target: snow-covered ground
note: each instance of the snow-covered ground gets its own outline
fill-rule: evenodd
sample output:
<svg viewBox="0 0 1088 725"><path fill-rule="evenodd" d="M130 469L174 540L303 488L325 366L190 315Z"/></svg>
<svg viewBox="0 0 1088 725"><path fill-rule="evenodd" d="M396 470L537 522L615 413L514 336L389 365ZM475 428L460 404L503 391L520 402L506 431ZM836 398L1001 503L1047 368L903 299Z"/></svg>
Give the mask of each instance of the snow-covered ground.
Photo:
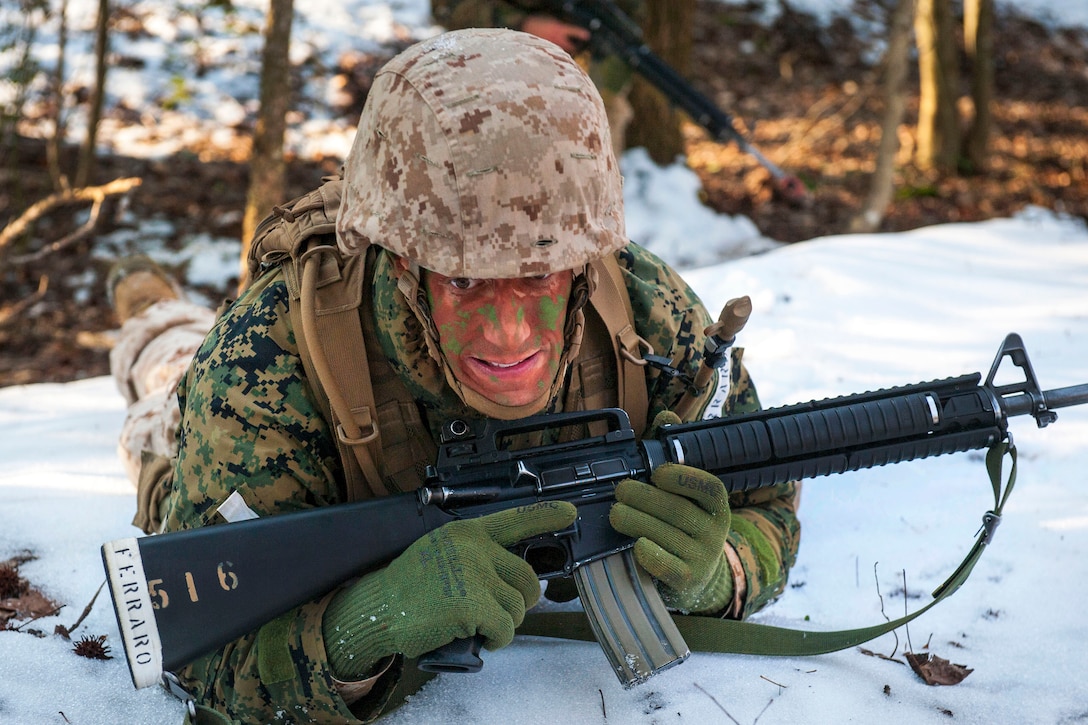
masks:
<svg viewBox="0 0 1088 725"><path fill-rule="evenodd" d="M1088 721L1088 662L1081 651L1088 637L1082 603L1088 595L1088 487L1085 482L1088 406L1059 411L1057 424L1040 431L1025 417L1011 423L1020 451L1020 478L997 534L966 586L909 628L911 647L975 669L960 685L927 687L904 664L849 651L805 659L701 654L629 692L620 688L596 645L524 639L488 657L482 674L440 676L387 721L401 725L441 723L822 723L899 721L913 723L1067 723ZM682 268L712 312L736 295L750 294L756 310L740 341L766 406L987 370L1005 333L1021 333L1044 389L1088 382L1088 228L1037 209L1011 220L927 228L904 234L832 237L784 247L762 238L747 219L716 216L700 206L682 167L656 169L635 151L623 158L630 234ZM123 659L99 661L77 657L52 628L72 625L104 579L97 549L105 541L131 535L134 498L114 451L124 406L110 379L100 378L61 385L0 388L0 561L29 549L38 556L21 573L64 607L59 614L0 633L0 724L140 725L181 722L180 704L158 689L133 691ZM808 482L802 499L802 551L785 595L755 618L761 622L798 628L831 629L875 624L905 608L917 609L963 558L992 499L979 456L962 454ZM124 153L164 154L175 128L226 129L251 108L255 51L250 41L214 41L194 30L195 13L168 17L161 4L148 1L129 6L146 15L152 35L124 41L118 51L146 60L142 71L115 75L113 95L128 94L147 122L106 142ZM351 0L298 3L297 54L311 53L328 67L342 48L366 49L400 32L419 38L433 32L421 0L390 4ZM185 245L189 284L208 284L235 274L236 241L202 238ZM224 61L191 87L180 111L163 112L156 102L196 51ZM292 143L300 154L330 139L329 148L345 148L351 131L317 111L295 127ZM99 248L167 254L154 240L170 235L161 220L135 221L137 231L100 241ZM1019 8L1060 18L1062 24L1088 26L1088 3L1029 0ZM75 635L106 635L118 658L120 645L112 613L103 595ZM205 30L259 20L260 1L238 0L232 17L211 9L200 16ZM874 652L901 657L907 631L868 644ZM71 38L71 67L87 73L85 30ZM72 18L89 18L94 2L71 0ZM794 0L792 6L824 12L827 0ZM313 109L327 90L315 81Z"/></svg>

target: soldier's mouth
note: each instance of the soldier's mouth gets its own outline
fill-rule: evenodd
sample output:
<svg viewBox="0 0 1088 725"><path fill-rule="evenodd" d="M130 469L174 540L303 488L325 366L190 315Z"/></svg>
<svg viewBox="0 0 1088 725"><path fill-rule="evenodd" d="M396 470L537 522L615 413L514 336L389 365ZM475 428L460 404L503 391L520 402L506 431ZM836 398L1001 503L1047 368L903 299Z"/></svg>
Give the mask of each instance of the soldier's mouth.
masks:
<svg viewBox="0 0 1088 725"><path fill-rule="evenodd" d="M514 359L509 356L486 358L467 356L461 358L462 370L461 383L486 398L504 405L523 405L536 399L555 374L549 374L549 351L539 349L527 356Z"/></svg>
<svg viewBox="0 0 1088 725"><path fill-rule="evenodd" d="M530 366L536 359L539 354L539 351L525 358L511 362L502 362L494 360L487 360L479 358L472 358L472 360L489 371L504 373L519 372Z"/></svg>

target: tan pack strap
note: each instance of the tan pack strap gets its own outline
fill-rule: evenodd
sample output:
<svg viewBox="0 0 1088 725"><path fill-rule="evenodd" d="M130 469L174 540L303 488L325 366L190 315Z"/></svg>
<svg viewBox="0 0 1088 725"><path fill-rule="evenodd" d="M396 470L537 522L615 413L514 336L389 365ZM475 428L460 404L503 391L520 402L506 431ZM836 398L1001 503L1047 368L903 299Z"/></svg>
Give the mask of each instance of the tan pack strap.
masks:
<svg viewBox="0 0 1088 725"><path fill-rule="evenodd" d="M382 476L381 440L377 422L376 409L359 313L362 291L362 284L334 284L362 264L362 257L355 257L346 261L342 271L338 263L339 255L335 247L324 245L307 250L297 261L302 273L299 288L299 304L291 306L300 308L301 325L296 325L296 336L304 364L308 357L314 378L320 383L327 397L337 444L350 450L359 465L359 471L353 471L351 466L344 465L348 499L353 500L389 494Z"/></svg>
<svg viewBox="0 0 1088 725"><path fill-rule="evenodd" d="M619 404L629 415L633 430L640 434L646 429L649 403L645 374L645 362L642 358L642 353L653 353L651 346L636 333L633 323L634 314L618 261L613 254L592 263L597 273L597 288L589 301L609 331L617 362L617 386L620 398Z"/></svg>

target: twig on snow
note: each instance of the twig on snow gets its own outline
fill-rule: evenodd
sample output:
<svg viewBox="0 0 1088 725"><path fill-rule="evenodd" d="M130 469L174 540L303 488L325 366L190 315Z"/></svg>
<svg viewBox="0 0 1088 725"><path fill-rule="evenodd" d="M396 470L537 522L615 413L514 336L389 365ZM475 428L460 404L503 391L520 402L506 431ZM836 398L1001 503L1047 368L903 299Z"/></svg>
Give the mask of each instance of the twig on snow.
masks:
<svg viewBox="0 0 1088 725"><path fill-rule="evenodd" d="M693 683L695 687L709 697L714 704L736 725L741 725L721 704L714 696L697 683Z"/></svg>

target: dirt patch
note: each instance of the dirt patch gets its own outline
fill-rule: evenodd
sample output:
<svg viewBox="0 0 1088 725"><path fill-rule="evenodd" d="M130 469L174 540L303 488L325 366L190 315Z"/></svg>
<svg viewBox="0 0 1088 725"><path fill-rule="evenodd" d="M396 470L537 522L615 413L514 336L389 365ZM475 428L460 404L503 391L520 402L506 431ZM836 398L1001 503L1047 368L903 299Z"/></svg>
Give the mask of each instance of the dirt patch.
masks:
<svg viewBox="0 0 1088 725"><path fill-rule="evenodd" d="M813 205L798 209L773 196L767 171L733 147L710 142L694 125L685 131L689 163L703 181L706 203L718 211L749 216L765 236L789 243L842 232L867 194L882 110L878 72L863 60L874 46L843 21L821 30L804 14L786 13L773 27L760 26L753 10L706 1L699 3L693 77L697 87L738 118L753 123L752 140L772 161L802 178L811 189ZM970 175L944 176L919 172L908 165L917 103L912 102L899 136L902 145L897 197L884 222L883 231L900 231L928 225L1009 216L1032 204L1088 218L1088 112L1079 102L1088 96L1088 33L1082 30L1052 31L1024 18L1003 14L998 17L995 122L990 169ZM67 381L106 374L113 317L103 290L108 263L92 259L93 238L29 264L11 264L12 255L33 251L73 230L79 218L64 210L38 224L31 238L8 250L0 266L0 385ZM156 162L115 156L100 159L97 178L104 181L123 176L142 176L143 183L124 203L105 210L100 233L138 219L170 219L178 239L201 232L219 236L239 236L247 179L245 166L201 147ZM42 144L22 138L16 147L5 149L0 171L0 226L51 191ZM290 196L304 193L337 168L339 161L290 161ZM368 63L344 69L354 96L345 113L357 112Z"/></svg>

